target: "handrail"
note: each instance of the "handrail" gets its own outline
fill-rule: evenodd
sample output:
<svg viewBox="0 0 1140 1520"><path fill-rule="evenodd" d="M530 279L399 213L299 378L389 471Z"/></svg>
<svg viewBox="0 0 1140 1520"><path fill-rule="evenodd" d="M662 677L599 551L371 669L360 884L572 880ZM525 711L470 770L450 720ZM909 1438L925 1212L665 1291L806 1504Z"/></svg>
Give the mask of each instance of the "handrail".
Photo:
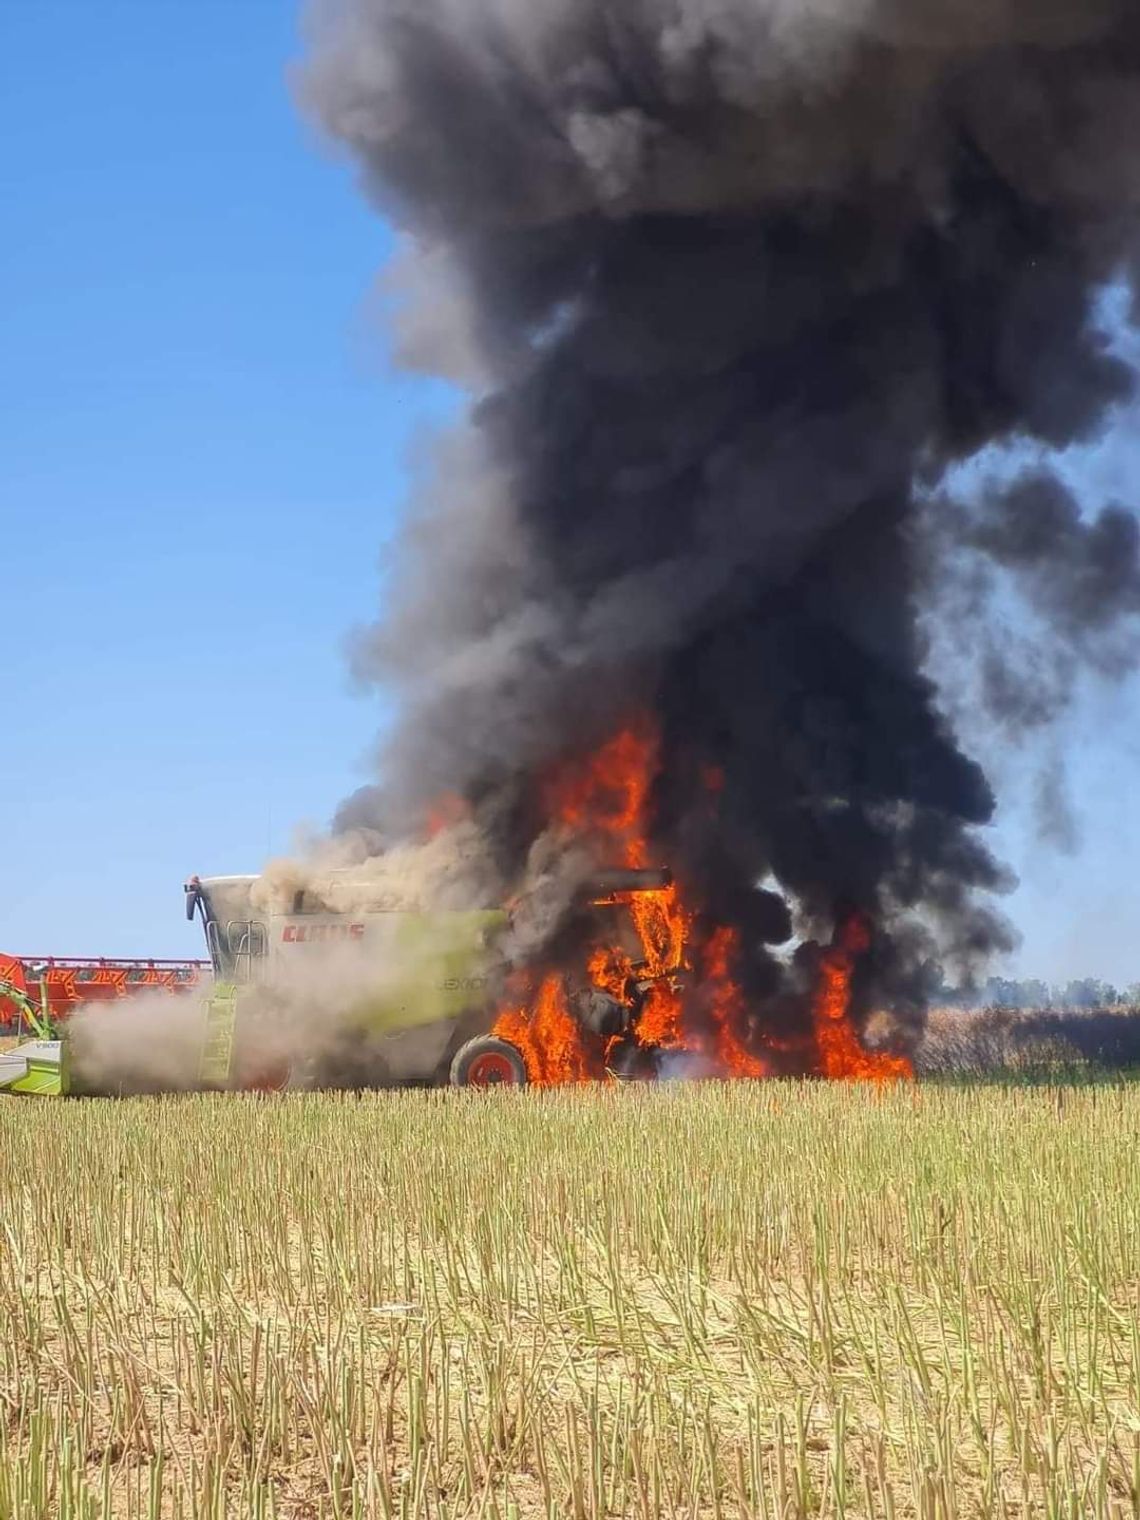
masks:
<svg viewBox="0 0 1140 1520"><path fill-rule="evenodd" d="M14 955L9 958L28 966L64 969L101 968L148 969L209 969L211 962L206 959L187 958L171 959L113 957L75 957Z"/></svg>
<svg viewBox="0 0 1140 1520"><path fill-rule="evenodd" d="M35 1035L40 1040L49 1041L54 1038L54 1032L50 1017L50 1011L43 1006L38 1007L27 993L5 979L0 979L0 996L11 1002L17 1007Z"/></svg>

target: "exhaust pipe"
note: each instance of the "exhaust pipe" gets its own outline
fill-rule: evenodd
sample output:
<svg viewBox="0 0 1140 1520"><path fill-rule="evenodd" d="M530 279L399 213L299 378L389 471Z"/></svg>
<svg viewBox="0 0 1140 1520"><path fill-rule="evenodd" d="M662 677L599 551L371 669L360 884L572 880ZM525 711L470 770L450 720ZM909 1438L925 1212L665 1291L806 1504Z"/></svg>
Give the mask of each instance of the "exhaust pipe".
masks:
<svg viewBox="0 0 1140 1520"><path fill-rule="evenodd" d="M588 901L597 901L617 894L664 890L672 884L673 879L672 872L668 868L655 869L613 869L600 872L583 882L582 894Z"/></svg>

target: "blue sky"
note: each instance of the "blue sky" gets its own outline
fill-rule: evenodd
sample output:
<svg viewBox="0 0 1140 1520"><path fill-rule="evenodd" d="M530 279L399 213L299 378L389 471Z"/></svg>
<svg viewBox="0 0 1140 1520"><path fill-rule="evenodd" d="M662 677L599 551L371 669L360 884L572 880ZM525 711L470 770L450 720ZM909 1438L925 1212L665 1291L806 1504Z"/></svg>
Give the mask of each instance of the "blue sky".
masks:
<svg viewBox="0 0 1140 1520"><path fill-rule="evenodd" d="M0 684L7 727L0 765L0 948L28 954L199 954L197 934L180 915L185 875L255 869L365 779L379 710L350 688L342 645L350 627L375 612L380 553L402 505L407 447L445 408L439 390L392 373L368 309L391 240L339 164L297 117L286 79L300 46L290 0L8 0L0 9L0 191L7 218L0 253L4 316L0 363L0 496L4 584ZM997 844L1026 883L1009 905L1028 938L1013 968L1052 977L1089 973L1140 979L1133 873L1140 843L1135 691L1092 694L1068 738L1083 843L1071 858L1032 841L1021 775L997 755L1004 810ZM1098 490L1124 488L1137 458L1127 418L1111 446L1077 464Z"/></svg>

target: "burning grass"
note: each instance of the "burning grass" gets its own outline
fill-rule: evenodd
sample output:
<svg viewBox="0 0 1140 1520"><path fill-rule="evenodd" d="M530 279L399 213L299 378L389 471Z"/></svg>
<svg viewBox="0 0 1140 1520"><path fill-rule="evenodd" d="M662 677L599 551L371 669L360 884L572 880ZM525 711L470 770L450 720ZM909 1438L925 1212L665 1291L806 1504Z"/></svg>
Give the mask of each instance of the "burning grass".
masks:
<svg viewBox="0 0 1140 1520"><path fill-rule="evenodd" d="M7 1517L486 1516L800 1516L1135 1515L1140 1505L1140 1200L1134 1180L1140 1089L984 1089L771 1082L500 1093L185 1099L1 1105L0 1515Z"/></svg>

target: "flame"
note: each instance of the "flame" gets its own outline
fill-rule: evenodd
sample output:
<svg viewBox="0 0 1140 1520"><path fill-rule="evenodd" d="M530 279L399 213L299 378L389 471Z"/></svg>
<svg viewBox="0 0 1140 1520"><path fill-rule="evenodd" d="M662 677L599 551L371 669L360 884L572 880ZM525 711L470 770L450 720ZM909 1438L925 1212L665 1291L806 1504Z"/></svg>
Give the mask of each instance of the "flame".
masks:
<svg viewBox="0 0 1140 1520"><path fill-rule="evenodd" d="M583 762L561 767L549 777L543 790L544 811L568 836L596 836L619 854L606 863L639 869L647 864L648 853L644 824L648 796L658 768L658 738L652 726L644 718L617 734Z"/></svg>
<svg viewBox="0 0 1140 1520"><path fill-rule="evenodd" d="M820 968L820 981L813 1008L813 1018L819 1073L826 1078L883 1081L913 1078L913 1067L906 1057L867 1051L859 1040L850 1018L851 984L857 958L870 947L870 935L865 921L855 914L842 925L834 943L823 955Z"/></svg>
<svg viewBox="0 0 1140 1520"><path fill-rule="evenodd" d="M437 798L429 808L423 825L425 841L430 841L468 816L469 810L465 801L458 794L444 793Z"/></svg>
<svg viewBox="0 0 1140 1520"><path fill-rule="evenodd" d="M646 821L650 791L658 770L658 737L651 723L641 719L613 737L583 761L560 767L548 777L541 793L545 814L568 838L592 840L606 864L636 869L646 867L650 857ZM638 982L648 983L635 1036L643 1046L674 1046L681 1040L681 998L666 978L683 968L688 919L674 886L656 891L616 893L609 903L629 915L641 950L637 959L617 943L598 945L589 953L585 969L588 982L627 1006ZM592 1039L576 1022L568 1006L561 976L546 976L529 1006L515 998L496 1020L493 1033L516 1044L523 1055L531 1082L541 1086L578 1082L604 1074L607 1050L594 1051Z"/></svg>
<svg viewBox="0 0 1140 1520"><path fill-rule="evenodd" d="M741 949L738 932L729 925L698 929L698 916L676 884L662 890L616 893L599 906L624 914L634 930L637 953L612 940L591 947L581 968L587 981L627 1008L630 1038L644 1049L691 1052L701 1058L702 1067L720 1076L758 1078L772 1074L771 1050L791 1051L822 1076L881 1080L912 1075L908 1060L864 1050L850 1017L850 988L857 957L869 947L869 932L862 918L851 917L823 956L813 1012L814 1041L801 1047L770 1041L768 1054L761 1054L744 992L733 971ZM599 864L638 869L651 864L651 799L660 764L658 733L651 722L639 718L584 759L559 766L547 776L540 795L546 818L568 839L589 844ZM494 1033L519 1047L532 1085L549 1086L591 1081L605 1074L608 1059L623 1036L603 1040L582 1028L570 1007L562 968L529 985L516 980L494 1025ZM699 774L714 805L725 783L722 770L708 764Z"/></svg>
<svg viewBox="0 0 1140 1520"><path fill-rule="evenodd" d="M514 1044L522 1054L530 1084L539 1088L592 1081L604 1075L604 1063L599 1054L590 1050L586 1036L567 1006L561 976L552 974L543 978L536 995L524 1004L507 1008L500 1013L494 1026L493 1034Z"/></svg>
<svg viewBox="0 0 1140 1520"><path fill-rule="evenodd" d="M738 1077L758 1078L771 1074L768 1065L759 1057L749 1052L744 1042L746 1011L743 995L731 972L731 963L739 948L739 937L734 929L723 927L714 930L704 951L702 962L704 981L709 993L709 1009L714 1029L714 1053L719 1064L727 1074Z"/></svg>
<svg viewBox="0 0 1140 1520"><path fill-rule="evenodd" d="M650 989L642 1006L635 1033L638 1043L647 1048L674 1049L683 1047L681 1019L682 1008L680 996L675 988L663 983L655 983Z"/></svg>
<svg viewBox="0 0 1140 1520"><path fill-rule="evenodd" d="M701 779L706 791L714 796L718 795L723 791L725 783L725 774L723 768L710 762L704 764L701 769Z"/></svg>

